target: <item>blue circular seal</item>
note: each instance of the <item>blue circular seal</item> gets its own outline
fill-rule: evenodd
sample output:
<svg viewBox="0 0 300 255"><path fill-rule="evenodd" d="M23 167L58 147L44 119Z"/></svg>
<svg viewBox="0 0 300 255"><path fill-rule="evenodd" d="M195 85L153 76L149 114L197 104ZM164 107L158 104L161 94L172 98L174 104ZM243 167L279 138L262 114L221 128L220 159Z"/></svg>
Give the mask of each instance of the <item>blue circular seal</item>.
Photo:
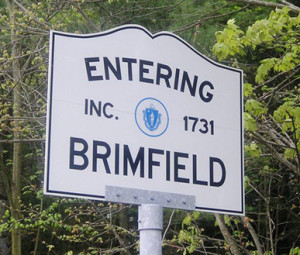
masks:
<svg viewBox="0 0 300 255"><path fill-rule="evenodd" d="M148 97L150 98L145 98L140 101L137 105L135 111L135 120L138 127L145 135L152 137L156 137L160 136L165 133L168 127L169 123L169 117L168 112L166 108L163 103L158 100L154 98Z"/></svg>

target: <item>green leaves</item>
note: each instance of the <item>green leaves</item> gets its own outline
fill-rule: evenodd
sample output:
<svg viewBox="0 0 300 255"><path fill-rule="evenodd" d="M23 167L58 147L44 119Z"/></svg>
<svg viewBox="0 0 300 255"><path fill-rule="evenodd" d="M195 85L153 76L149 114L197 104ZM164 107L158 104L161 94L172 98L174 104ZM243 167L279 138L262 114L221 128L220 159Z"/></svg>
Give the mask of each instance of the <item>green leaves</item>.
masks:
<svg viewBox="0 0 300 255"><path fill-rule="evenodd" d="M244 126L245 130L254 132L255 131L257 130L257 123L255 118L259 117L266 113L267 111L267 110L263 105L263 104L254 99L251 99L247 100L245 105L244 122Z"/></svg>
<svg viewBox="0 0 300 255"><path fill-rule="evenodd" d="M197 220L198 220L200 216L200 212L196 211L195 212L187 214L182 223L182 228L179 233L177 239L178 243L184 246L183 253L181 254L192 254L199 247L203 245L203 241L201 237L201 233L205 230L203 228L199 228L197 224Z"/></svg>
<svg viewBox="0 0 300 255"><path fill-rule="evenodd" d="M214 54L221 60L225 60L237 63L239 67L243 68L245 76L244 92L245 102L244 123L245 131L245 170L246 176L245 180L246 192L246 205L248 212L263 213L268 217L260 216L256 217L259 226L262 221L267 224L271 223L278 226L283 225L288 229L279 234L288 244L287 232L295 241L298 237L292 234L296 227L288 222L292 217L297 223L298 221L290 211L290 207L299 213L299 207L294 206L299 204L299 197L294 195L299 193L300 159L300 86L299 80L300 74L300 14L296 16L290 13L288 8L272 10L268 17L258 20L241 32L239 27L228 24L224 30L217 33L217 42L214 48ZM283 249L270 240L268 244L272 249L265 249L265 254L299 254L299 249ZM284 215L280 221L275 215ZM251 254L262 254L262 252L256 251ZM292 203L294 198L297 202ZM248 243L243 240L243 244ZM266 248L266 244L261 245Z"/></svg>
<svg viewBox="0 0 300 255"><path fill-rule="evenodd" d="M257 130L257 124L255 120L250 114L245 112L244 115L244 126L245 130L254 132L255 131Z"/></svg>
<svg viewBox="0 0 300 255"><path fill-rule="evenodd" d="M281 124L283 132L287 132L289 131L293 132L298 130L298 133L296 133L298 139L299 138L300 120L300 107L295 105L296 104L292 101L287 101L289 102L286 102L277 109L274 113L274 117L277 122Z"/></svg>
<svg viewBox="0 0 300 255"><path fill-rule="evenodd" d="M263 83L265 81L269 74L270 70L272 70L277 62L278 62L278 58L269 58L262 60L260 65L257 70L256 76L255 77L255 81L259 84Z"/></svg>
<svg viewBox="0 0 300 255"><path fill-rule="evenodd" d="M292 133L293 135L294 140L296 141L295 146L297 146L297 149L300 150L300 107L292 100L286 102L282 105L274 112L274 118L280 125L283 133ZM284 154L285 158L290 159L295 159L297 155L296 150L296 148L286 148L284 152Z"/></svg>
<svg viewBox="0 0 300 255"><path fill-rule="evenodd" d="M254 88L253 88L252 84L248 83L244 83L244 89L243 87L244 91L244 97L246 97L246 98L251 96L253 93Z"/></svg>
<svg viewBox="0 0 300 255"><path fill-rule="evenodd" d="M248 99L245 105L245 111L252 115L256 117L258 117L266 113L267 111L267 110L263 105L262 103L257 101L258 100L252 99Z"/></svg>
<svg viewBox="0 0 300 255"><path fill-rule="evenodd" d="M274 56L269 56L261 61L256 73L255 81L259 84L265 82L271 72L286 72L296 67L300 62L300 45L298 40L300 33L300 19L299 15L296 17L289 16L289 8L282 8L271 12L268 18L257 21L251 26L249 26L245 33L236 25L234 20L229 20L225 29L216 33L217 42L213 48L213 53L217 56L219 60L223 60L231 56L244 56L248 50L256 50L258 46L270 49L268 48L276 49L278 57Z"/></svg>
<svg viewBox="0 0 300 255"><path fill-rule="evenodd" d="M245 145L245 156L249 156L253 158L257 158L261 156L262 151L258 144L254 142L253 142L249 145Z"/></svg>
<svg viewBox="0 0 300 255"><path fill-rule="evenodd" d="M217 56L219 60L222 60L230 56L237 54L243 55L244 53L241 36L244 34L242 30L241 31L237 25L235 25L235 21L236 20L232 19L227 22L227 27L222 31L217 32L216 34L217 42L213 47L213 53Z"/></svg>
<svg viewBox="0 0 300 255"><path fill-rule="evenodd" d="M300 248L298 247L294 247L296 248L292 248L289 253L289 255L300 255Z"/></svg>

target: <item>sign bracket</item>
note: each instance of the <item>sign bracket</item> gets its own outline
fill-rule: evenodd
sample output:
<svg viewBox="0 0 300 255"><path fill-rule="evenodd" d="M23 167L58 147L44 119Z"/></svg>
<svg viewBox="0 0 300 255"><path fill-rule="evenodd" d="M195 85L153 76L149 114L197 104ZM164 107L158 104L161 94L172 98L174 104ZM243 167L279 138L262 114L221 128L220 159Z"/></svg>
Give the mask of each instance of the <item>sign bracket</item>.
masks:
<svg viewBox="0 0 300 255"><path fill-rule="evenodd" d="M177 209L190 210L195 210L195 196L189 195L185 195L172 193L151 191L138 189L120 187L112 186L105 186L105 200L107 201L119 203L135 204L139 205L144 204L158 204L164 207Z"/></svg>

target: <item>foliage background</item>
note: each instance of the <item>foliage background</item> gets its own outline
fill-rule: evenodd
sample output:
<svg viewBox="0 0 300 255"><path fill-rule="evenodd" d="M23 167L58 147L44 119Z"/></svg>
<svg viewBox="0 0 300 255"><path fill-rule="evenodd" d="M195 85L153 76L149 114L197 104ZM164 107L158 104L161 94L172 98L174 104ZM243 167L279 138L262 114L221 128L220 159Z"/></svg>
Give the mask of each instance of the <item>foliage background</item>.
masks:
<svg viewBox="0 0 300 255"><path fill-rule="evenodd" d="M229 66L238 67L244 70L245 122L245 160L246 216L242 217L164 209L163 254L300 254L300 204L299 200L300 182L300 141L300 93L299 89L300 69L300 9L297 1L203 0L44 0L0 0L0 217L0 254L138 254L137 208L133 206L42 196L46 103L49 29L75 33L89 33L101 31L120 25L132 23L142 25L153 33L165 30L176 33L202 53Z"/></svg>

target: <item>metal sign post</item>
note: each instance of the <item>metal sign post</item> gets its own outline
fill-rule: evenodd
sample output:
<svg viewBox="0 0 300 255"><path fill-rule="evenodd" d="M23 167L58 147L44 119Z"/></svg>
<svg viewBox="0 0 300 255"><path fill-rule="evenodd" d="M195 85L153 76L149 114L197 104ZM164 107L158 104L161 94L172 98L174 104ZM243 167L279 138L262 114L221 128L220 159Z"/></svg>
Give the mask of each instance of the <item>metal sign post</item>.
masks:
<svg viewBox="0 0 300 255"><path fill-rule="evenodd" d="M140 255L162 255L162 241L163 219L163 207L188 210L194 210L195 206L195 196L191 196L171 193L150 191L128 188L112 186L105 186L105 200L111 202L135 204L139 205L138 212L138 228L140 235Z"/></svg>
<svg viewBox="0 0 300 255"><path fill-rule="evenodd" d="M138 228L140 235L140 255L162 255L162 241L163 219L163 209L161 205L155 204L141 204L138 209Z"/></svg>

